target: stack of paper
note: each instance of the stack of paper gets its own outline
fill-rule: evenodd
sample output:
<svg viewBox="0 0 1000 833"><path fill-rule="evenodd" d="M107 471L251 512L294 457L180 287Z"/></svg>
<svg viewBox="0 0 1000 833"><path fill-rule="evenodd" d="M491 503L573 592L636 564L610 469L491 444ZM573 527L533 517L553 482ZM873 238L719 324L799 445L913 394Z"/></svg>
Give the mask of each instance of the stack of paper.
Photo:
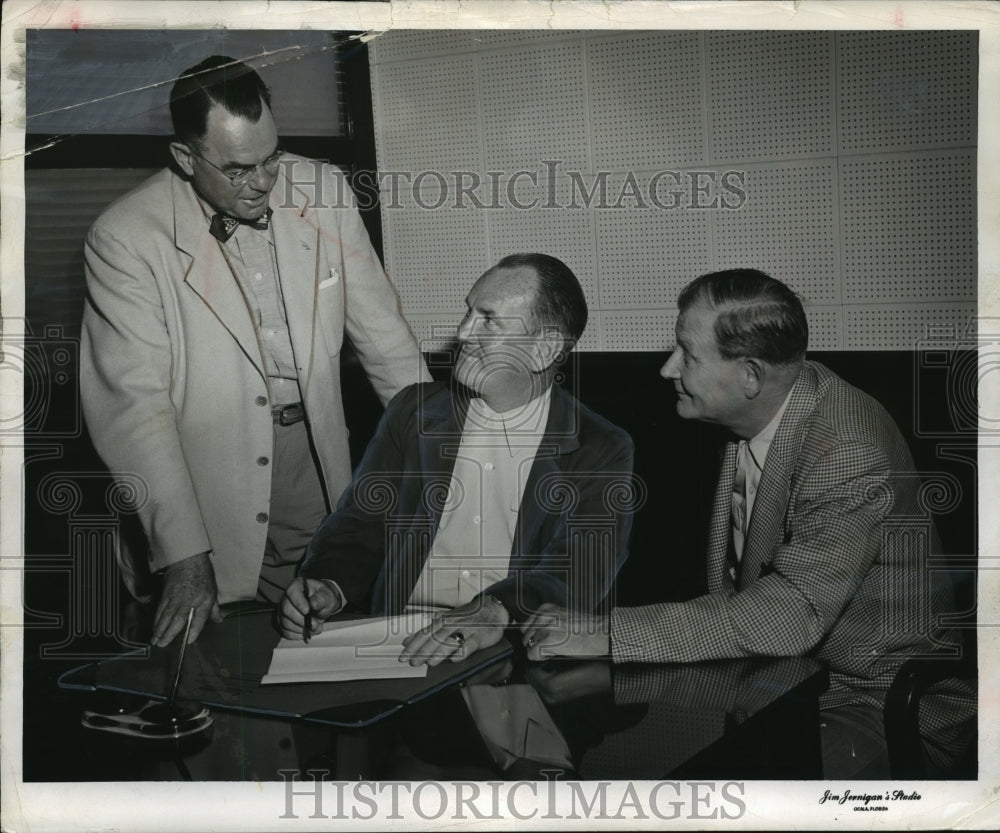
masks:
<svg viewBox="0 0 1000 833"><path fill-rule="evenodd" d="M360 619L343 622L327 622L323 624L323 631L313 636L308 644L301 640L282 639L273 651L270 667L261 684L348 681L353 680L425 677L429 668L425 665L414 667L398 661L405 637L430 623L433 612L416 612L398 616Z"/></svg>

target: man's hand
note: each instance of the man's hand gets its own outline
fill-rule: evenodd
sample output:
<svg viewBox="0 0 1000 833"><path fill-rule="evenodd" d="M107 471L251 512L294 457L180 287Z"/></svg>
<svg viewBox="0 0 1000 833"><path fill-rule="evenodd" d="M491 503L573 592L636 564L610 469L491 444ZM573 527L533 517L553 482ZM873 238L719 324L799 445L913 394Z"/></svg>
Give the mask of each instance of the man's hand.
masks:
<svg viewBox="0 0 1000 833"><path fill-rule="evenodd" d="M162 595L154 617L152 645L162 647L169 645L176 636L184 631L190 609L195 609L188 641L189 644L195 641L210 617L215 622L222 622L217 599L217 588L209 553L205 552L172 564L166 568Z"/></svg>
<svg viewBox="0 0 1000 833"><path fill-rule="evenodd" d="M323 622L341 610L345 604L343 597L329 584L321 580L307 578L308 598L300 578L291 582L286 589L279 613L279 626L284 637L290 639L304 638L304 625L306 613L311 614L311 634L315 635L323 630Z"/></svg>
<svg viewBox="0 0 1000 833"><path fill-rule="evenodd" d="M558 656L581 658L606 658L610 656L610 642L608 617L581 613L546 603L527 619L522 628L523 640L529 660L541 660Z"/></svg>
<svg viewBox="0 0 1000 833"><path fill-rule="evenodd" d="M434 666L448 659L454 662L460 661L476 651L492 646L500 640L511 619L506 609L491 598L483 596L437 617L430 625L405 638L403 642L404 648L399 658L399 662L407 662L412 666L427 665Z"/></svg>

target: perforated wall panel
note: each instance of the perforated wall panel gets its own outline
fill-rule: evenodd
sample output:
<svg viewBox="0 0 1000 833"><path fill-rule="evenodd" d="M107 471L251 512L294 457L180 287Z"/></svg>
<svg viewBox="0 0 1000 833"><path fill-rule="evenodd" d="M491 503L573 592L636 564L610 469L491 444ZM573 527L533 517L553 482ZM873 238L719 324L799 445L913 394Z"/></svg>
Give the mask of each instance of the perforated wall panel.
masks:
<svg viewBox="0 0 1000 833"><path fill-rule="evenodd" d="M593 213L581 208L569 208L571 196L570 185L566 179L556 179L551 189L544 179L536 187L525 181L513 187L514 205L507 198L507 181L500 189L502 209L487 212L492 263L509 254L524 252L543 252L558 258L567 264L577 277L584 291L589 307L596 310L599 306L599 294L597 278L597 262L594 255ZM589 326L582 344L598 344Z"/></svg>
<svg viewBox="0 0 1000 833"><path fill-rule="evenodd" d="M639 33L632 36L595 39L587 43L595 163L597 170L625 170L637 168L673 167L702 164L706 156L701 65L701 34L694 32Z"/></svg>
<svg viewBox="0 0 1000 833"><path fill-rule="evenodd" d="M832 160L806 161L743 167L745 201L737 208L713 212L716 232L717 269L751 267L760 269L784 281L814 304L839 302L836 190L836 163Z"/></svg>
<svg viewBox="0 0 1000 833"><path fill-rule="evenodd" d="M397 287L405 314L434 312L448 316L456 312L465 312L464 299L473 282L492 264L486 254L486 217L481 213L470 210L439 209L435 211L416 209L387 211L386 236L394 240L386 266Z"/></svg>
<svg viewBox="0 0 1000 833"><path fill-rule="evenodd" d="M482 49L492 49L530 43L549 44L563 40L578 42L588 34L581 30L510 30L492 29L475 32Z"/></svg>
<svg viewBox="0 0 1000 833"><path fill-rule="evenodd" d="M842 349L844 341L842 333L842 307L817 307L810 304L810 300L807 296L804 301L809 332L809 346L810 350L831 351Z"/></svg>
<svg viewBox="0 0 1000 833"><path fill-rule="evenodd" d="M946 152L926 152L889 157L846 159L842 164L844 302L851 303L870 301L949 301L976 296L976 256L975 155L973 150Z"/></svg>
<svg viewBox="0 0 1000 833"><path fill-rule="evenodd" d="M954 328L958 332L966 332L974 324L975 304L969 303L952 304L892 305L844 307L846 349L877 350L916 350L932 335L944 328Z"/></svg>
<svg viewBox="0 0 1000 833"><path fill-rule="evenodd" d="M656 309L652 310L637 310L614 312L602 311L600 315L604 349L614 351L641 350L658 351L672 348L677 315L676 309Z"/></svg>
<svg viewBox="0 0 1000 833"><path fill-rule="evenodd" d="M610 350L673 350L675 345L676 310L647 312L637 311L603 312L600 317L604 348ZM841 350L844 340L842 333L842 308L818 308L807 305L807 319L809 330L810 350L826 351Z"/></svg>
<svg viewBox="0 0 1000 833"><path fill-rule="evenodd" d="M963 32L603 32L469 31L389 32L372 43L377 148L381 171L438 172L441 182L426 180L422 199L382 208L387 263L400 287L406 312L421 327L455 314L473 279L507 253L529 250L549 252L570 264L583 284L592 314L580 350L664 350L672 345L677 293L692 278L717 268L756 267L787 281L806 301L813 350L908 349L925 328L976 310L976 34Z"/></svg>
<svg viewBox="0 0 1000 833"><path fill-rule="evenodd" d="M369 52L371 63L382 66L392 62L404 62L436 56L451 55L462 52L472 52L481 46L481 32L472 29L440 30L412 30L394 29L389 31L380 33L369 42Z"/></svg>
<svg viewBox="0 0 1000 833"><path fill-rule="evenodd" d="M475 80L475 63L471 56L394 63L376 68L372 78L379 94L375 97L377 114L376 147L380 171L410 172L412 178L426 169L447 172L459 170L479 170L482 166L480 144L479 105Z"/></svg>
<svg viewBox="0 0 1000 833"><path fill-rule="evenodd" d="M517 45L535 43L549 44L559 40L579 41L583 33L575 30L479 30L475 29L455 30L408 30L397 29L378 34L369 44L371 60L379 64L395 61L404 61L442 55L452 55L464 52L480 53L492 49L502 49Z"/></svg>
<svg viewBox="0 0 1000 833"><path fill-rule="evenodd" d="M705 34L711 161L770 159L804 155L828 155L834 150L833 115L834 76L831 70L834 33L828 32L710 32Z"/></svg>
<svg viewBox="0 0 1000 833"><path fill-rule="evenodd" d="M838 119L841 152L869 152L949 146L973 146L976 141L978 32L917 31L904 33L880 32L844 32L838 38Z"/></svg>
<svg viewBox="0 0 1000 833"><path fill-rule="evenodd" d="M589 166L587 109L583 40L576 43L557 43L544 48L513 48L505 52L487 52L480 57L481 85L480 102L486 166L488 170L505 171L509 176L522 169L537 170L544 160L559 160L576 170L586 170Z"/></svg>
<svg viewBox="0 0 1000 833"><path fill-rule="evenodd" d="M690 280L711 269L711 232L708 218L700 212L687 210L608 211L598 212L596 219L602 308L629 307L673 307L679 290Z"/></svg>

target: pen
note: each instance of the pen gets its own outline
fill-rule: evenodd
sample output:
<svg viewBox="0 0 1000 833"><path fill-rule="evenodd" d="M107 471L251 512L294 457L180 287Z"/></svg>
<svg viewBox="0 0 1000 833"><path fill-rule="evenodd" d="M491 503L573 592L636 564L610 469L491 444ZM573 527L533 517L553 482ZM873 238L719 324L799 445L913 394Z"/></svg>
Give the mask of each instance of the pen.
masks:
<svg viewBox="0 0 1000 833"><path fill-rule="evenodd" d="M309 606L309 611L305 614L304 629L303 635L305 644L308 644L312 634L312 623L311 606L309 602L309 591L306 578L302 575L302 586L306 601Z"/></svg>
<svg viewBox="0 0 1000 833"><path fill-rule="evenodd" d="M190 607L186 622L186 625L181 642L174 679L170 694L166 705L169 707L174 705L181 676L182 668L195 609Z"/></svg>

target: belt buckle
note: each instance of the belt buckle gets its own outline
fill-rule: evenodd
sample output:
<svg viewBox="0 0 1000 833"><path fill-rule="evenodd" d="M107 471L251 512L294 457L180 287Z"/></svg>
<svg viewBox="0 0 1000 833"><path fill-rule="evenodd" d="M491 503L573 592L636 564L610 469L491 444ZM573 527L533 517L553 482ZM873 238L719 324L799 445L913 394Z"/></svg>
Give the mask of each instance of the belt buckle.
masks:
<svg viewBox="0 0 1000 833"><path fill-rule="evenodd" d="M304 419L304 406L300 403L292 403L275 409L272 413L273 421L277 424L284 427L296 424Z"/></svg>
<svg viewBox="0 0 1000 833"><path fill-rule="evenodd" d="M284 406L280 409L279 416L279 424L282 426L289 426L295 424L304 418L304 411L303 406L299 403Z"/></svg>

